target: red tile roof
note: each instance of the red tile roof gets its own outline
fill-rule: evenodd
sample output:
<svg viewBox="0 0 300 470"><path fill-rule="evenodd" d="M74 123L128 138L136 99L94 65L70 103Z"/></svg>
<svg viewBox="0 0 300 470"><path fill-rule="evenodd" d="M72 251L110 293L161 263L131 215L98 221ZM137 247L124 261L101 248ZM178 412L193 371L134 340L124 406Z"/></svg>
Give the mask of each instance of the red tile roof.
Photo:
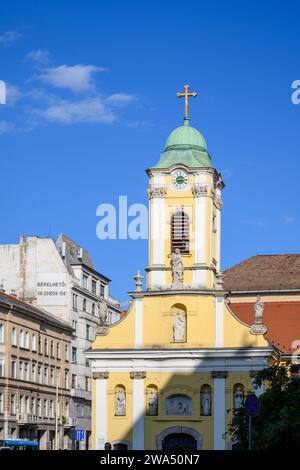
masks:
<svg viewBox="0 0 300 470"><path fill-rule="evenodd" d="M265 308L263 318L263 323L267 326L268 330L264 337L283 353L290 354L300 347L300 301L281 301L279 302L264 302ZM241 303L231 302L230 307L237 317L249 325L254 322L254 303ZM292 343L298 339L299 343L298 346Z"/></svg>
<svg viewBox="0 0 300 470"><path fill-rule="evenodd" d="M284 255L257 255L249 258L227 270L224 273L224 289L234 291L252 291L279 290L300 289L300 254L286 254Z"/></svg>

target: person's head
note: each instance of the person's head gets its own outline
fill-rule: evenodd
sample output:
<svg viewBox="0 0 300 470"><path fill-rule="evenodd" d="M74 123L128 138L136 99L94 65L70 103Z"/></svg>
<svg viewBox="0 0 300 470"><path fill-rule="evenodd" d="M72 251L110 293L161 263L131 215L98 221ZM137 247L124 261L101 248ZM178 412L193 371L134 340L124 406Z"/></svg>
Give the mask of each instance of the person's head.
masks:
<svg viewBox="0 0 300 470"><path fill-rule="evenodd" d="M110 442L106 442L104 446L104 449L107 450L111 450L112 448L112 446Z"/></svg>

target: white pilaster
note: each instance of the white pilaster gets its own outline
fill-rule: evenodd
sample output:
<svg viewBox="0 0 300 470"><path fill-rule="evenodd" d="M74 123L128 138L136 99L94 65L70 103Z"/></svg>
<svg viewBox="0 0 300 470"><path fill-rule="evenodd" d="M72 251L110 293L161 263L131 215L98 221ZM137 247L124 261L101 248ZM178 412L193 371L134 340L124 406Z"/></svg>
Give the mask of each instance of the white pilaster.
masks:
<svg viewBox="0 0 300 470"><path fill-rule="evenodd" d="M132 445L133 450L144 450L144 379L140 378L134 378L133 381L133 447Z"/></svg>
<svg viewBox="0 0 300 470"><path fill-rule="evenodd" d="M166 223L165 216L165 202L164 197L153 197L150 205L151 207L151 231L152 253L151 265L165 266L165 227ZM159 287L160 286L165 285L165 271L160 270L158 271L151 271L151 285Z"/></svg>
<svg viewBox="0 0 300 470"><path fill-rule="evenodd" d="M135 316L135 346L141 346L143 343L143 299L138 297L135 301L135 311L136 309Z"/></svg>
<svg viewBox="0 0 300 470"><path fill-rule="evenodd" d="M205 255L206 257L206 216L205 212L206 202L206 197L196 197L195 200L195 259L195 263L206 263Z"/></svg>
<svg viewBox="0 0 300 470"><path fill-rule="evenodd" d="M219 296L221 297L216 297L215 302L215 347L223 347L223 341L224 319L224 301L223 297Z"/></svg>
<svg viewBox="0 0 300 470"><path fill-rule="evenodd" d="M196 195L194 201L195 212L194 217L194 252L195 256L194 261L196 265L201 264L205 266L206 262L206 201L207 199L205 195ZM207 271L204 269L198 269L196 268L193 272L193 286L195 287L206 288L207 284ZM201 180L197 174L196 180L197 184L204 183L203 178L203 174Z"/></svg>
<svg viewBox="0 0 300 470"><path fill-rule="evenodd" d="M220 271L221 251L221 213L220 209L217 209L216 212L216 231L217 229L216 236L216 256L217 264L216 268L218 273Z"/></svg>
<svg viewBox="0 0 300 470"><path fill-rule="evenodd" d="M225 450L225 441L226 423L225 418L226 414L225 397L225 376L222 376L222 372L219 377L215 377L214 379L214 450Z"/></svg>
<svg viewBox="0 0 300 470"><path fill-rule="evenodd" d="M209 207L210 215L209 219L210 223L209 234L210 232L209 239L209 265L213 264L212 263L213 253L213 200L211 196L209 199Z"/></svg>
<svg viewBox="0 0 300 470"><path fill-rule="evenodd" d="M96 435L95 444L96 450L103 450L105 443L107 439L107 378L97 378L96 381Z"/></svg>
<svg viewBox="0 0 300 470"><path fill-rule="evenodd" d="M205 288L207 284L207 271L204 269L195 269L193 272L193 287L201 288Z"/></svg>

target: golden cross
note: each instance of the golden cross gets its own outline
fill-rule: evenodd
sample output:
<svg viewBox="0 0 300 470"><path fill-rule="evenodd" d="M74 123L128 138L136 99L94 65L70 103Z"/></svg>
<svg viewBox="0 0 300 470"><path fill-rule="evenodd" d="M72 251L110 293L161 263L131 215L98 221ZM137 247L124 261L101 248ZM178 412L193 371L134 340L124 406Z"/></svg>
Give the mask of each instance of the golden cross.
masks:
<svg viewBox="0 0 300 470"><path fill-rule="evenodd" d="M188 98L191 97L196 97L197 95L198 94L194 91L195 92L189 92L189 85L187 84L184 85L185 91L186 92L181 93L179 92L176 94L178 98L183 97L185 98L185 119L187 118L188 120Z"/></svg>

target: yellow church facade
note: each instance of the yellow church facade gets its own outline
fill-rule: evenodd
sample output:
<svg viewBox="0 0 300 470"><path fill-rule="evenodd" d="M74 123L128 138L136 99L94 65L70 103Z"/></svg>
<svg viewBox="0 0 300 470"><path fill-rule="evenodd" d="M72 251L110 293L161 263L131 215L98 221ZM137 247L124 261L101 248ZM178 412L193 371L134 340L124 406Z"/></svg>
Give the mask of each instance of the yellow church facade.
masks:
<svg viewBox="0 0 300 470"><path fill-rule="evenodd" d="M147 171L149 178L148 194L149 200L149 258L146 288L142 290L142 277L136 276L136 290L130 293L131 298L129 312L117 323L109 327L104 322L99 328L91 350L86 353L92 368L92 440L94 449L103 449L107 441L116 449L150 450L155 449L183 449L224 450L232 447L226 433L233 411L242 406L245 395L253 389L253 373L266 367L274 360L274 350L263 337L266 330L260 318L253 313L253 323L251 327L239 320L231 310L223 284L220 260L221 219L223 182L220 173L214 168L203 136L189 124L187 105L189 96L194 96L185 85L184 97L186 102L184 123L171 133L158 163Z"/></svg>

